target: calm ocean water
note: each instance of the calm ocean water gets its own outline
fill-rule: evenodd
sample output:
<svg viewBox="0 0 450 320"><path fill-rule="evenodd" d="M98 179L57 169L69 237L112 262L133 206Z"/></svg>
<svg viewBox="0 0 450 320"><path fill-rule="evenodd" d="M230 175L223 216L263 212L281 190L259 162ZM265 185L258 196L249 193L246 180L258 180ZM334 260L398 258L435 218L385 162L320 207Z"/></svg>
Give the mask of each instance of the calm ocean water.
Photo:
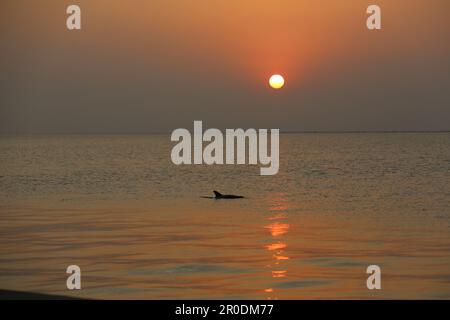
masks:
<svg viewBox="0 0 450 320"><path fill-rule="evenodd" d="M450 298L450 133L425 134L362 134L284 134L280 136L280 172L274 176L259 176L259 166L174 166L170 160L171 143L168 135L128 136L44 136L0 138L0 288L98 298L231 298L280 299L319 298ZM382 291L369 291L366 287L366 266L376 264L382 268ZM82 291L66 290L66 267L73 263L82 268ZM214 191L244 195L246 199L229 201L204 199Z"/></svg>

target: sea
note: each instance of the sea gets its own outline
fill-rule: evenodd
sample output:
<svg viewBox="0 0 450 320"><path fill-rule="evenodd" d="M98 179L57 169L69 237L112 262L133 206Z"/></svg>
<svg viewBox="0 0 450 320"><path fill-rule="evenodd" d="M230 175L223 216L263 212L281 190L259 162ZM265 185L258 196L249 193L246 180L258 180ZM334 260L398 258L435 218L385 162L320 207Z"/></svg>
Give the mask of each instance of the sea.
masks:
<svg viewBox="0 0 450 320"><path fill-rule="evenodd" d="M0 289L53 294L96 299L450 299L450 133L291 133L280 135L280 165L278 175L260 176L260 165L174 165L169 157L174 144L166 134L142 135L64 135L0 136ZM81 271L81 290L67 289L67 267L78 265ZM368 266L377 265L381 273L381 289L368 289ZM214 189L225 194L242 195L243 199L208 199Z"/></svg>

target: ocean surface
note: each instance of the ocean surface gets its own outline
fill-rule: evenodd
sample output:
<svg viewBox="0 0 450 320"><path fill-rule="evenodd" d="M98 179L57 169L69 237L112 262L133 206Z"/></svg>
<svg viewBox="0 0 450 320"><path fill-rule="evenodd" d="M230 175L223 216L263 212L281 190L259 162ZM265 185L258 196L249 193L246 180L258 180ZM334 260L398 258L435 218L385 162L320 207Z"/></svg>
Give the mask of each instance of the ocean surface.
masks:
<svg viewBox="0 0 450 320"><path fill-rule="evenodd" d="M149 299L268 299L359 298L450 299L450 134L446 133L344 133L338 134L281 134L280 139L280 172L274 176L259 176L259 165L173 165L169 157L173 144L168 135L116 136L2 136L0 141L0 288L92 298ZM66 287L68 265L80 265L82 290L69 291ZM382 290L368 290L366 268L370 265L381 266ZM213 190L246 196L239 200L217 200L201 198L212 195Z"/></svg>

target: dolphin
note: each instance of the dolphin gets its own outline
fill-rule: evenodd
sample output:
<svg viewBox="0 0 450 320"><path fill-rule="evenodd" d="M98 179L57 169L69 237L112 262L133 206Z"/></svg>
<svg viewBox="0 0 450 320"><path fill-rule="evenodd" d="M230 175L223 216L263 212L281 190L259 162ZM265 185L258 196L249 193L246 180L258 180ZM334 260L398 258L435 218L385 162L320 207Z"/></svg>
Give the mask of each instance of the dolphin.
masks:
<svg viewBox="0 0 450 320"><path fill-rule="evenodd" d="M243 196L233 195L224 195L219 192L214 190L213 192L215 196L213 197L205 197L203 198L218 199L239 199L244 198Z"/></svg>

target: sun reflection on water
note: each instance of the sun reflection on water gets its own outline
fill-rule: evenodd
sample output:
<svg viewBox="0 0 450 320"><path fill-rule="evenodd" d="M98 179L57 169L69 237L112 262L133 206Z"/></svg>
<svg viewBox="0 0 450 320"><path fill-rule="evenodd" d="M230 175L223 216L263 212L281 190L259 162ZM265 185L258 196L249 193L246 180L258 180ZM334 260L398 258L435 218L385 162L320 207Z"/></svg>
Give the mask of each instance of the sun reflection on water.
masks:
<svg viewBox="0 0 450 320"><path fill-rule="evenodd" d="M287 201L285 194L278 194L269 198L269 211L272 215L266 219L271 223L263 227L269 231L271 237L270 239L270 243L265 246L266 250L270 252L272 257L271 262L266 266L271 269L271 279L287 278L288 272L284 263L285 261L290 259L286 252L287 245L285 237L289 230L289 224L287 224L289 204ZM272 287L264 289L264 292L269 294L266 299L276 299L275 291Z"/></svg>

